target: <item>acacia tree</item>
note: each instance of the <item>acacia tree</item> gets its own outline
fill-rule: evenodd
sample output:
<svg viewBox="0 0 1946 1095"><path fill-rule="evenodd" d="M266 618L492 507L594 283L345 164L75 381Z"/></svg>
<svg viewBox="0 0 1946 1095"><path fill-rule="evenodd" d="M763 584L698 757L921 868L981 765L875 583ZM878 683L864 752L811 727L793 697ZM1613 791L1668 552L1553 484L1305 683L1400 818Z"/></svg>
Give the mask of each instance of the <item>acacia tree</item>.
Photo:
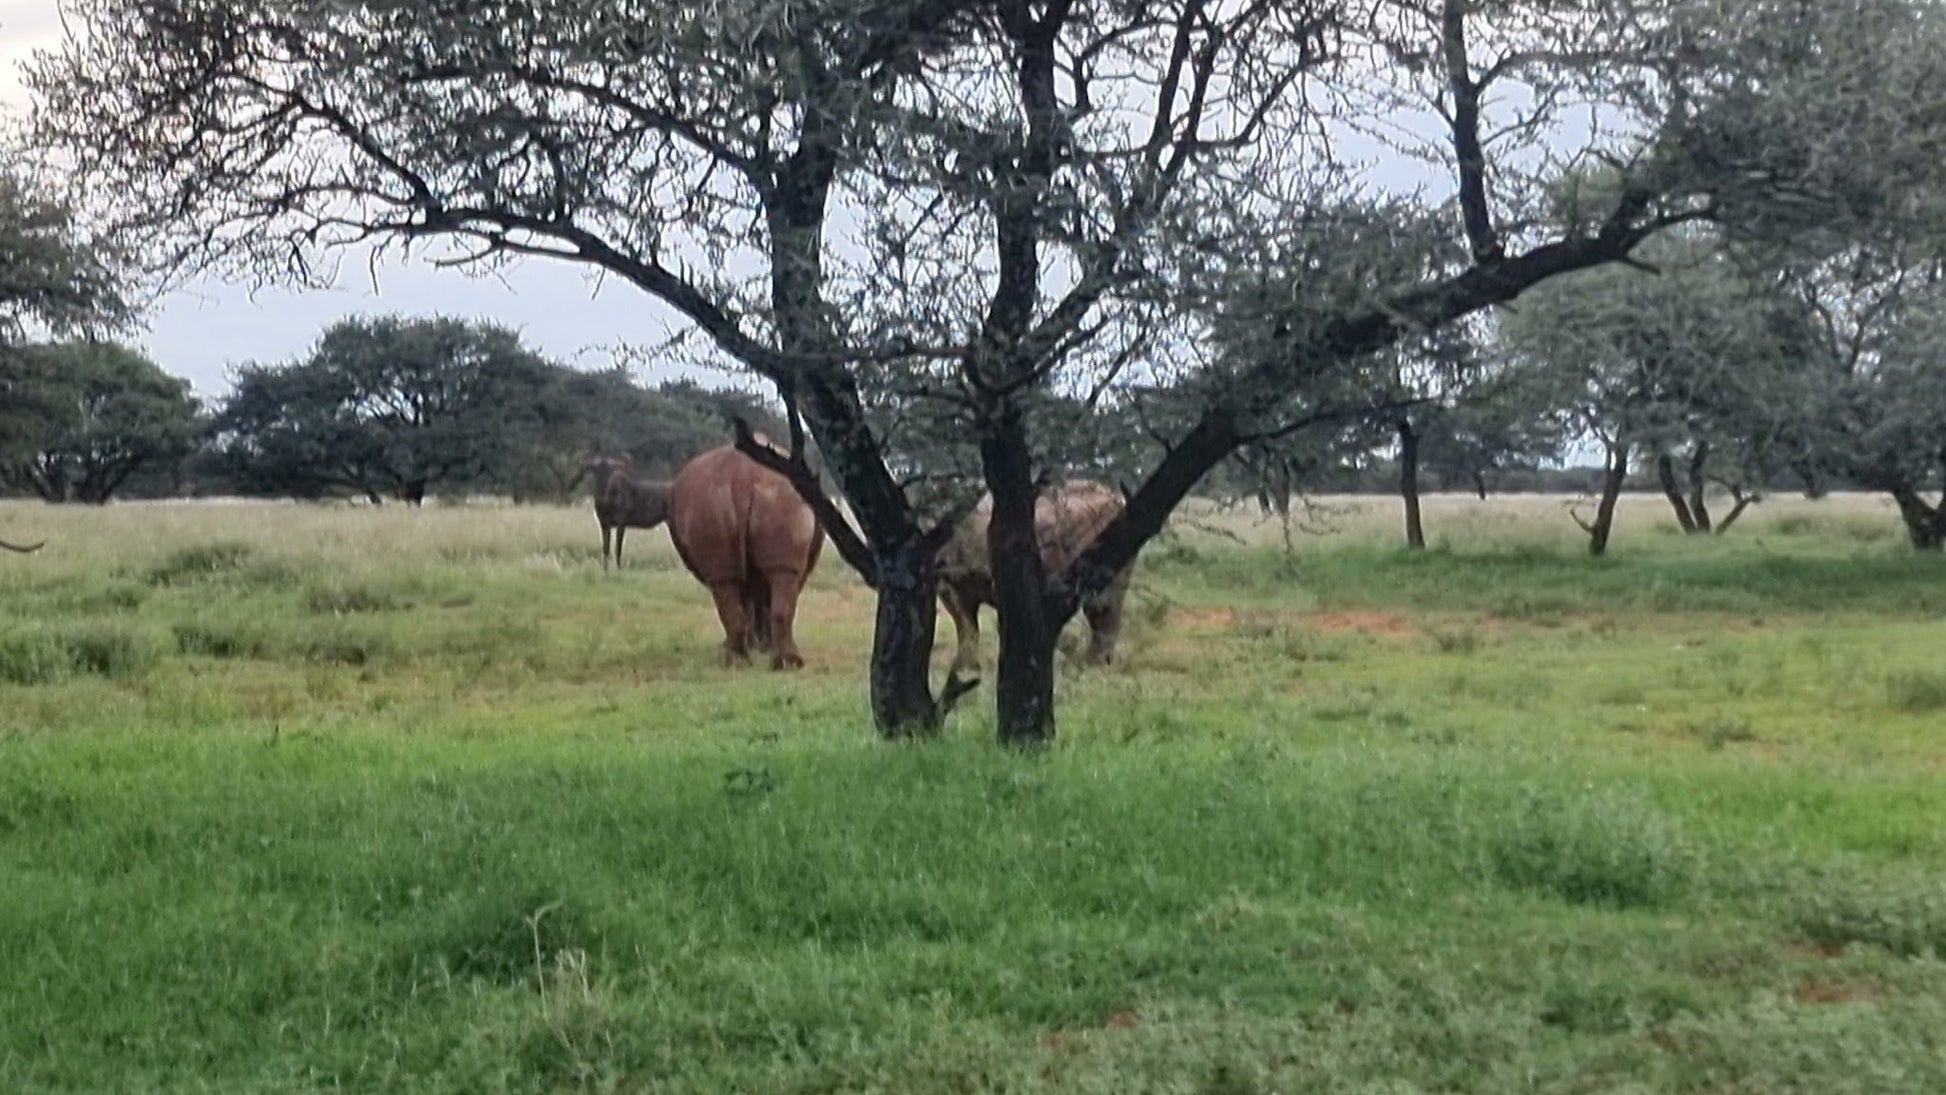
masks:
<svg viewBox="0 0 1946 1095"><path fill-rule="evenodd" d="M1403 506L1406 544L1410 549L1423 550L1426 545L1421 502L1421 473L1427 445L1457 449L1460 437L1455 416L1467 397L1468 386L1482 378L1479 357L1468 334L1457 324L1418 341L1417 345L1402 345L1395 354L1390 386L1400 402L1396 410L1384 417L1396 440L1395 455L1398 489Z"/></svg>
<svg viewBox="0 0 1946 1095"><path fill-rule="evenodd" d="M1603 452L1604 476L1593 519L1576 518L1590 537L1590 553L1602 555L1610 537L1617 499L1633 464L1650 461L1684 531L1726 530L1753 498L1743 487L1792 408L1781 398L1783 373L1796 365L1776 336L1767 305L1712 237L1693 233L1661 240L1641 252L1637 265L1580 273L1536 290L1500 327L1505 345L1523 376L1515 379L1562 413L1571 431ZM1704 490L1714 480L1731 492L1737 504L1720 522L1710 518ZM1690 479L1682 483L1675 465L1681 453Z"/></svg>
<svg viewBox="0 0 1946 1095"><path fill-rule="evenodd" d="M0 151L0 466L18 466L35 458L39 439L57 411L40 400L46 389L34 382L31 364L20 354L23 346L36 338L107 333L123 326L130 317L116 251L90 236L79 224L70 205L50 199L53 187L39 184L17 166L15 149ZM0 547L22 552L38 550L43 543L15 544L0 541Z"/></svg>
<svg viewBox="0 0 1946 1095"><path fill-rule="evenodd" d="M1508 473L1532 470L1559 456L1565 446L1555 408L1523 404L1517 390L1502 384L1496 375L1470 386L1450 405L1437 406L1419 418L1421 464L1448 490L1459 488L1470 490L1484 501Z"/></svg>
<svg viewBox="0 0 1946 1095"><path fill-rule="evenodd" d="M1854 369L1839 384L1840 398L1850 425L1861 427L1851 440L1832 438L1831 451L1842 452L1852 443L1851 473L1858 482L1891 495L1898 508L1913 548L1931 552L1946 550L1946 358L1941 341L1946 332L1938 313L1946 297L1938 285L1930 285L1915 309L1907 313L1889 341L1884 357L1872 367Z"/></svg>
<svg viewBox="0 0 1946 1095"><path fill-rule="evenodd" d="M105 333L125 323L131 312L124 299L115 253L88 236L78 224L71 207L46 197L47 190L7 164L0 168L0 464L17 466L31 459L39 447L37 441L56 412L41 401L47 390L35 380L33 363L22 356L22 350L38 338L83 333Z"/></svg>
<svg viewBox="0 0 1946 1095"><path fill-rule="evenodd" d="M1832 35L1885 35L1862 14L1771 0L1355 2L1130 5L1102 0L811 0L789 3L508 0L490 6L397 0L73 0L66 43L34 65L35 128L177 271L229 264L263 277L318 278L317 257L357 242L445 237L479 264L538 254L596 266L673 306L727 355L775 384L786 405L792 455L775 460L818 508L837 550L878 592L872 663L873 715L888 734L931 729L969 681L934 696L927 672L935 618L933 557L967 498L932 507L903 482L895 437L874 426L875 403L942 399L954 411L930 417L973 441L995 506L991 545L1001 606L1000 733L1010 741L1044 740L1052 731L1053 639L1060 626L1134 558L1196 482L1238 448L1289 427L1298 382L1515 296L1553 275L1619 260L1664 227L1762 205L1782 178L1815 198L1856 161L1824 156L1824 131L1779 119L1762 95L1787 80L1850 81L1863 58L1815 48ZM1031 525L1046 444L1026 410L1047 389L1087 404L1117 382L1154 384L1140 362L1150 321L1184 315L1218 352L1183 363L1209 380L1116 521L1064 574L1042 574ZM1451 167L1465 258L1460 267L1377 281L1364 264L1386 240L1334 257L1290 244L1347 208L1329 134L1361 127ZM1565 169L1549 144L1575 125L1622 181L1600 201L1534 217L1541 183ZM804 458L812 438L858 522L846 521ZM1414 107L1439 125L1401 136L1392 122Z"/></svg>
<svg viewBox="0 0 1946 1095"><path fill-rule="evenodd" d="M618 366L592 372L549 364L545 381L533 404L534 414L514 439L504 463L481 478L479 486L510 491L516 499L547 497L558 499L571 493L585 477L588 459L596 454L628 455L639 475L656 479L671 479L689 458L721 444L732 422L740 418L758 424L774 436L783 436L783 427L765 401L747 392L706 388L687 381L668 382L649 389L637 383L626 368Z"/></svg>
<svg viewBox="0 0 1946 1095"><path fill-rule="evenodd" d="M473 485L511 465L540 427L540 409L555 368L524 347L515 333L497 325L446 319L377 318L343 320L326 330L309 356L282 366L245 366L237 371L234 390L216 424L221 446L241 481L258 489L312 496L335 490L355 490L375 502L388 495L418 506L435 487Z"/></svg>
<svg viewBox="0 0 1946 1095"><path fill-rule="evenodd" d="M1946 547L1946 356L1942 356L1940 310L1946 299L1946 257L1940 236L1929 237L1906 223L1881 234L1856 236L1834 253L1784 261L1770 273L1775 297L1787 310L1779 324L1798 368L1778 395L1795 409L1782 440L1792 463L1813 482L1832 477L1890 495L1897 506L1913 547L1934 552Z"/></svg>
<svg viewBox="0 0 1946 1095"><path fill-rule="evenodd" d="M0 466L0 475L51 502L105 503L137 472L186 457L194 449L202 430L198 403L190 394L188 381L169 375L139 352L115 343L86 341L37 345L13 354L11 398L33 418L21 427L16 458Z"/></svg>

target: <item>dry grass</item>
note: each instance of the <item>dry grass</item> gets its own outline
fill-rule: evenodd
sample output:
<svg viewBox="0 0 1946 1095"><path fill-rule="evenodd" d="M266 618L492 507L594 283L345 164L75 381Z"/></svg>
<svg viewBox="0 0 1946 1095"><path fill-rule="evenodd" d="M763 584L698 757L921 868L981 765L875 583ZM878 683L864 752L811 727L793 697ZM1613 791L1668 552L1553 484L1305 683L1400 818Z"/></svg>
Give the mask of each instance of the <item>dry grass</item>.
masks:
<svg viewBox="0 0 1946 1095"><path fill-rule="evenodd" d="M240 544L271 560L321 560L347 569L401 562L488 560L524 560L539 568L599 559L600 535L590 509L580 506L447 505L418 508L245 500L119 503L106 507L59 507L19 501L0 502L0 537L48 541L39 561L45 572L94 571L117 566L133 556L155 557L216 542ZM633 533L626 548L627 561L646 567L672 567L677 561L665 533Z"/></svg>
<svg viewBox="0 0 1946 1095"><path fill-rule="evenodd" d="M1429 494L1422 497L1422 513L1429 541L1457 546L1505 546L1515 543L1578 546L1587 539L1569 515L1572 506L1591 516L1593 507L1586 497L1569 494L1498 495L1483 501L1471 494ZM1728 535L1732 538L1828 531L1853 540L1887 539L1901 535L1897 512L1889 498L1878 494L1846 493L1813 500L1796 495L1774 497L1747 510ZM1313 498L1311 511L1294 510L1290 537L1298 545L1330 540L1392 544L1403 540L1402 506L1397 497L1370 495L1321 495ZM1285 531L1277 517L1262 517L1255 503L1225 506L1197 500L1184 507L1175 524L1179 529L1198 529L1255 546L1280 544ZM1677 530L1668 504L1659 494L1631 493L1620 499L1616 521L1616 546L1646 534L1674 534ZM1714 514L1727 513L1727 500L1716 499Z"/></svg>
<svg viewBox="0 0 1946 1095"><path fill-rule="evenodd" d="M0 501L0 540L47 540L42 573L99 570L129 558L134 543L145 557L218 541L244 544L270 558L324 559L349 568L382 562L520 559L540 569L598 559L599 533L586 506L439 505L421 509L245 500L118 503L107 507L58 507L23 501ZM1433 494L1422 499L1428 538L1457 547L1576 546L1585 539L1567 513L1575 495L1507 495L1483 501L1465 494ZM1895 539L1900 535L1896 510L1883 495L1845 494L1813 501L1797 496L1778 497L1748 511L1730 535L1735 539L1813 533L1856 542ZM1402 535L1399 501L1389 496L1317 496L1312 513L1293 517L1292 542L1396 543ZM1262 517L1254 504L1229 506L1194 500L1178 516L1173 527L1188 539L1231 540L1258 547L1280 543L1285 533L1278 519ZM1625 495L1617 520L1617 548L1637 537L1674 533L1670 512L1658 494ZM644 568L674 567L676 558L664 532L635 532L629 541L627 560Z"/></svg>

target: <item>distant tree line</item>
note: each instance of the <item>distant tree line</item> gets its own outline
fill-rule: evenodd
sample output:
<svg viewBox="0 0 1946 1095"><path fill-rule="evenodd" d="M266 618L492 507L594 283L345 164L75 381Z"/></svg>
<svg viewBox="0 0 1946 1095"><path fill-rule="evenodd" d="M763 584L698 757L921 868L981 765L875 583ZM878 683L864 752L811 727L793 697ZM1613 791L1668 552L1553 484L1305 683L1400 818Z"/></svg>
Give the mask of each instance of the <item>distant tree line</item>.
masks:
<svg viewBox="0 0 1946 1095"><path fill-rule="evenodd" d="M524 501L564 499L578 484L581 466L591 454L627 454L645 476L669 476L688 456L729 439L732 416L777 429L769 408L752 395L679 381L645 388L621 368L589 372L554 363L523 345L517 333L495 324L447 318L380 317L348 319L330 327L306 356L288 363L240 366L229 394L204 406L176 379L133 348L109 341L67 341L24 345L5 354L0 371L9 399L0 426L0 482L8 492L59 502L102 503L113 497L172 497L231 494L418 504L433 495L492 494Z"/></svg>
<svg viewBox="0 0 1946 1095"><path fill-rule="evenodd" d="M234 495L420 503L432 496L496 495L521 501L559 501L577 489L590 454L626 454L646 476L667 478L690 456L727 439L736 417L784 435L770 404L753 394L679 381L643 387L624 369L579 370L545 359L506 327L476 320L388 317L347 319L327 329L309 354L288 363L240 365L229 394L208 404L134 348L97 338L26 345L0 355L0 378L9 396L0 420L0 491L58 502L103 503L111 499ZM1498 365L1484 367L1481 347L1444 347L1450 370L1428 356L1387 358L1371 389L1344 397L1311 427L1244 448L1210 474L1202 493L1286 513L1298 495L1407 493L1427 492L1586 494L1623 489L1604 465L1572 462L1575 455L1615 453L1617 432L1633 434L1625 466L1642 473L1628 489L1666 493L1683 527L1694 532L1725 528L1753 499L1783 490L1877 489L1873 480L1780 442L1762 443L1760 427L1781 435L1781 413L1755 414L1723 388L1784 371L1762 355L1785 351L1735 327L1740 312L1705 266L1652 276L1628 269L1563 283L1544 314L1510 323L1496 335ZM1073 425L1057 458L1066 473L1127 481L1153 458L1145 409L1098 407L1089 415L1057 395L1040 412ZM937 446L914 446L908 470L916 482L934 473L944 482L958 460L943 429ZM1590 331L1624 334L1629 342L1594 366L1557 346L1588 348ZM1714 333L1715 345L1671 350L1684 326ZM1713 495L1731 506L1712 519L1705 499ZM1394 403L1372 410L1372 393L1389 391ZM1415 515L1407 536L1424 543ZM1717 378L1706 388L1688 373Z"/></svg>

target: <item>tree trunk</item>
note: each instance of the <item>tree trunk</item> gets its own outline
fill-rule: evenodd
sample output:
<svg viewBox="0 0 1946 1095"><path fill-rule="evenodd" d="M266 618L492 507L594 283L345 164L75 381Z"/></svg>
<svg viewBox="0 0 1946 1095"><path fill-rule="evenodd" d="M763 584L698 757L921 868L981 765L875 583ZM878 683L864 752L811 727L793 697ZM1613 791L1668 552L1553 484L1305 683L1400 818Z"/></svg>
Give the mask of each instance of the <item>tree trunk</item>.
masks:
<svg viewBox="0 0 1946 1095"><path fill-rule="evenodd" d="M1733 526L1750 505L1759 499L1758 495L1745 493L1739 488L1733 488L1733 506L1720 522L1715 525L1714 531L1716 535L1721 536Z"/></svg>
<svg viewBox="0 0 1946 1095"><path fill-rule="evenodd" d="M1046 580L1034 532L1030 497L1023 538L1017 522L1001 522L998 503L989 530L989 552L998 609L998 655L996 689L997 737L1002 744L1029 748L1052 740L1056 731L1054 689L1058 641L1063 621L1056 618L1045 592Z"/></svg>
<svg viewBox="0 0 1946 1095"><path fill-rule="evenodd" d="M1009 403L993 408L981 446L983 470L994 502L988 528L988 555L997 609L999 646L995 695L997 734L1000 743L1021 748L1048 743L1055 735L1054 685L1058 639L1063 622L1051 602L1035 522L1035 508L1039 493L1024 427L1017 408Z"/></svg>
<svg viewBox="0 0 1946 1095"><path fill-rule="evenodd" d="M1826 496L1828 491L1824 476L1817 467L1807 462L1801 461L1793 464L1793 469L1801 481L1803 497L1809 500L1819 500Z"/></svg>
<svg viewBox="0 0 1946 1095"><path fill-rule="evenodd" d="M1712 520L1706 505L1706 483L1705 470L1710 447L1707 441L1697 441L1689 462L1689 506L1695 525L1694 531L1699 534L1708 534L1712 529Z"/></svg>
<svg viewBox="0 0 1946 1095"><path fill-rule="evenodd" d="M869 675L870 702L875 726L882 739L903 739L932 736L939 730L946 710L933 696L929 677L937 615L937 577L931 555L916 538L891 552L880 555L877 562L877 602Z"/></svg>
<svg viewBox="0 0 1946 1095"><path fill-rule="evenodd" d="M1487 481L1484 472L1475 469L1471 474L1472 481L1478 496L1481 501L1487 500L1489 496Z"/></svg>
<svg viewBox="0 0 1946 1095"><path fill-rule="evenodd" d="M1908 486L1901 485L1890 490L1898 506L1912 545L1918 551L1939 552L1946 548L1946 497L1937 505L1929 505L1916 490Z"/></svg>
<svg viewBox="0 0 1946 1095"><path fill-rule="evenodd" d="M1657 454L1656 467L1659 484L1675 513L1682 531L1686 534L1698 533L1697 523L1685 498L1675 471L1673 459L1667 452Z"/></svg>
<svg viewBox="0 0 1946 1095"><path fill-rule="evenodd" d="M1418 474L1419 470L1419 438L1409 420L1402 418L1398 423L1400 471L1400 489L1404 504L1407 545L1413 549L1424 549L1425 543L1422 520Z"/></svg>
<svg viewBox="0 0 1946 1095"><path fill-rule="evenodd" d="M1609 447L1607 467L1604 476L1603 489L1595 520L1588 530L1590 535L1590 555L1599 557L1604 554L1610 537L1616 506L1626 478L1629 449L1628 441L1619 441Z"/></svg>

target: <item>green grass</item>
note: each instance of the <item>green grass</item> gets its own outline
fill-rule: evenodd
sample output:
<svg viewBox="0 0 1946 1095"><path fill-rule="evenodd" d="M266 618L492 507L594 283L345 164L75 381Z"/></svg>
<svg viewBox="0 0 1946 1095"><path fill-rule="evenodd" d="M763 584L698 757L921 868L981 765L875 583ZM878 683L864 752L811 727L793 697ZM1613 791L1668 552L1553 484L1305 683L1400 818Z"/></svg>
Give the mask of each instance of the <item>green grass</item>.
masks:
<svg viewBox="0 0 1946 1095"><path fill-rule="evenodd" d="M870 594L835 569L819 573L799 624L809 668L793 675L716 668L712 611L655 535L630 571L601 573L581 511L373 512L287 507L142 510L12 512L91 546L0 566L0 1091L1463 1091L1926 1092L1946 1090L1946 787L1938 728L1943 565L1823 518L1743 543L1642 535L1599 564L1542 537L1522 548L1507 530L1417 556L1353 536L1282 551L1193 538L1153 553L1141 570L1120 665L1062 676L1060 744L1031 758L996 749L982 691L929 746L874 743L861 694ZM147 534L82 537L89 520Z"/></svg>

